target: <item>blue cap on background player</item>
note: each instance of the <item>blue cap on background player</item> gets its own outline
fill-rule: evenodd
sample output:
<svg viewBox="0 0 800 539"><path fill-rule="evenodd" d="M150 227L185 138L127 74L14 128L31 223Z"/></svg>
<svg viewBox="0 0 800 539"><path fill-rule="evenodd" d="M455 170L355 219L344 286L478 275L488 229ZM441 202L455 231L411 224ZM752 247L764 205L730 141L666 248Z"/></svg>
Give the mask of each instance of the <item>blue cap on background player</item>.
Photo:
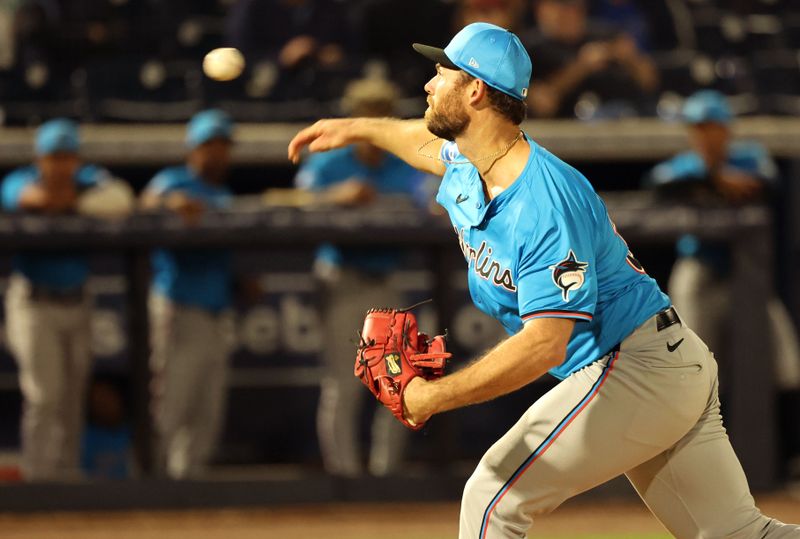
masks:
<svg viewBox="0 0 800 539"><path fill-rule="evenodd" d="M695 93L688 98L684 105L682 113L683 118L687 123L694 124L708 122L727 124L732 120L733 115L728 104L727 98L719 92L714 90L703 90Z"/></svg>
<svg viewBox="0 0 800 539"><path fill-rule="evenodd" d="M39 127L36 134L35 145L35 151L37 155L46 155L59 152L64 152L77 153L79 145L78 125L71 120L63 118L58 118L46 122Z"/></svg>
<svg viewBox="0 0 800 539"><path fill-rule="evenodd" d="M412 44L414 49L427 58L447 68L462 70L484 81L490 86L519 100L524 100L527 95L532 70L530 57L517 36L509 31L495 25L480 22L468 25L455 35L447 46L443 49L416 43Z"/></svg>
<svg viewBox="0 0 800 539"><path fill-rule="evenodd" d="M197 113L191 118L187 126L186 141L187 146L192 149L211 140L219 138L228 140L232 140L233 122L230 116L226 113L217 109L209 109Z"/></svg>

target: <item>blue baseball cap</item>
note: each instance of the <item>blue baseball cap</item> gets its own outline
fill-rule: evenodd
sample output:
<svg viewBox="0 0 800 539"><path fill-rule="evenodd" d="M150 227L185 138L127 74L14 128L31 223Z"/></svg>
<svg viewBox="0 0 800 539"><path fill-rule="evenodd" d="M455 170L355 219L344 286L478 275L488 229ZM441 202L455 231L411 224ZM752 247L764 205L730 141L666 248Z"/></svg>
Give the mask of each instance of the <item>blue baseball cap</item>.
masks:
<svg viewBox="0 0 800 539"><path fill-rule="evenodd" d="M79 145L78 125L71 120L63 118L58 118L46 122L39 127L36 133L35 144L35 151L37 155L45 155L62 152L78 153Z"/></svg>
<svg viewBox="0 0 800 539"><path fill-rule="evenodd" d="M510 31L489 23L478 22L469 24L456 34L444 49L416 43L412 45L415 50L427 58L447 68L462 70L482 80L492 87L519 100L524 100L527 96L532 69L530 57L517 36Z"/></svg>
<svg viewBox="0 0 800 539"><path fill-rule="evenodd" d="M208 109L196 113L190 120L187 127L186 140L186 144L191 150L211 140L219 138L232 140L233 122L230 116L226 113L217 109Z"/></svg>
<svg viewBox="0 0 800 539"><path fill-rule="evenodd" d="M726 97L716 90L703 90L695 93L688 98L684 105L682 113L683 119L688 123L693 124L711 122L727 124L732 120L733 116Z"/></svg>

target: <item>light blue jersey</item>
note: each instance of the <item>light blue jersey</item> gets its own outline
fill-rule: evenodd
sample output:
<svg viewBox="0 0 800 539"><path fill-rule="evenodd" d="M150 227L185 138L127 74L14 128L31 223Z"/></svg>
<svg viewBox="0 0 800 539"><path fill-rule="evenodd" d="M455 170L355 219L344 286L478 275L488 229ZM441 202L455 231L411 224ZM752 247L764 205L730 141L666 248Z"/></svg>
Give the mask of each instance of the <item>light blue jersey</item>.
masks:
<svg viewBox="0 0 800 539"><path fill-rule="evenodd" d="M679 154L655 166L646 176L643 183L644 187L656 189L698 184L704 184L711 181L706 163L698 152L688 151ZM738 141L729 145L725 162L726 166L746 173L756 179L760 180L767 186L775 184L778 177L778 168L764 147L759 143L752 141ZM678 255L682 257L699 257L713 266L720 275L727 274L731 266L729 246L725 242L701 241L694 235L686 234L681 237L676 246Z"/></svg>
<svg viewBox="0 0 800 539"><path fill-rule="evenodd" d="M646 186L655 187L679 182L708 180L708 169L703 159L697 152L689 151L679 154L655 166L646 179ZM767 183L774 183L777 178L777 167L763 146L757 142L741 141L730 144L725 161L726 166L745 172Z"/></svg>
<svg viewBox="0 0 800 539"><path fill-rule="evenodd" d="M89 274L88 257L84 254L45 252L27 252L13 256L13 268L35 284L55 290L66 290L79 288L85 284ZM22 211L19 207L19 200L25 188L40 181L40 175L36 166L26 166L15 170L8 174L3 181L1 194L3 209L12 212ZM80 167L76 173L74 179L79 193L96 185L103 180L112 177L106 169L88 164Z"/></svg>
<svg viewBox="0 0 800 539"><path fill-rule="evenodd" d="M386 153L382 161L374 167L362 163L355 154L355 145L311 155L303 164L295 180L298 187L311 190L320 190L350 179L356 179L373 186L378 193L412 195L417 182L425 178L423 174L392 154Z"/></svg>
<svg viewBox="0 0 800 539"><path fill-rule="evenodd" d="M470 292L477 307L499 320L510 334L518 333L527 321L543 317L573 318L578 322L569 341L565 362L549 372L560 380L605 355L648 318L669 306L669 298L661 292L655 281L644 272L611 222L604 204L583 175L526 137L531 147L528 163L519 177L504 191L487 203L478 170L471 164L448 164L436 201L447 209L469 267L468 276ZM442 145L441 157L446 163L466 161L453 141Z"/></svg>
<svg viewBox="0 0 800 539"><path fill-rule="evenodd" d="M426 175L420 172L392 154L385 153L383 160L375 166L368 166L358 159L355 152L356 147L352 145L325 152L310 155L298 172L294 183L300 188L315 191L320 191L342 182L353 179L371 186L380 194L405 195L424 205L423 185ZM330 244L324 244L317 252L318 259L335 266L343 265L375 274L385 274L395 269L400 261L397 250L389 249L337 248Z"/></svg>
<svg viewBox="0 0 800 539"><path fill-rule="evenodd" d="M212 249L199 250L195 249L158 249L152 255L153 277L153 286L155 290L178 304L199 307L217 313L231 304L232 287L231 254L228 250ZM173 192L181 192L202 202L207 207L213 209L223 209L231 206L232 196L227 187L214 185L204 181L185 165L165 169L158 173L145 188L149 192L160 196Z"/></svg>

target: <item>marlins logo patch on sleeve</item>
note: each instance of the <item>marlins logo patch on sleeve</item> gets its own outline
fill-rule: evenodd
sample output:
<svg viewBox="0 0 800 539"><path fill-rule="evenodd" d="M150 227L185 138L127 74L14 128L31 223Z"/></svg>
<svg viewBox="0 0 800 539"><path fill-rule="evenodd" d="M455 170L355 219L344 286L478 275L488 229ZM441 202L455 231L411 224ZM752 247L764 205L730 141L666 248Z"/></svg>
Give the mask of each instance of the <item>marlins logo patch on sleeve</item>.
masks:
<svg viewBox="0 0 800 539"><path fill-rule="evenodd" d="M549 267L552 271L552 281L562 290L562 297L565 302L571 301L569 295L571 291L579 289L584 284L584 274L589 263L579 261L571 248L566 258L555 265Z"/></svg>

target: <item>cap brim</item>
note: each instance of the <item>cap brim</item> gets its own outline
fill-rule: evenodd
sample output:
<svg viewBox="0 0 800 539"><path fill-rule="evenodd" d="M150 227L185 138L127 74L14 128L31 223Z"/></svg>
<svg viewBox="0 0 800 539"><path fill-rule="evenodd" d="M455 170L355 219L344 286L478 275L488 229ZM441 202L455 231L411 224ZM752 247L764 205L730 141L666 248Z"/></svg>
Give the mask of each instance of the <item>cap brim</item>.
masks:
<svg viewBox="0 0 800 539"><path fill-rule="evenodd" d="M449 69L460 70L461 68L456 65L448 58L443 49L417 43L411 44L415 51L416 51L428 59L443 66L444 67Z"/></svg>

